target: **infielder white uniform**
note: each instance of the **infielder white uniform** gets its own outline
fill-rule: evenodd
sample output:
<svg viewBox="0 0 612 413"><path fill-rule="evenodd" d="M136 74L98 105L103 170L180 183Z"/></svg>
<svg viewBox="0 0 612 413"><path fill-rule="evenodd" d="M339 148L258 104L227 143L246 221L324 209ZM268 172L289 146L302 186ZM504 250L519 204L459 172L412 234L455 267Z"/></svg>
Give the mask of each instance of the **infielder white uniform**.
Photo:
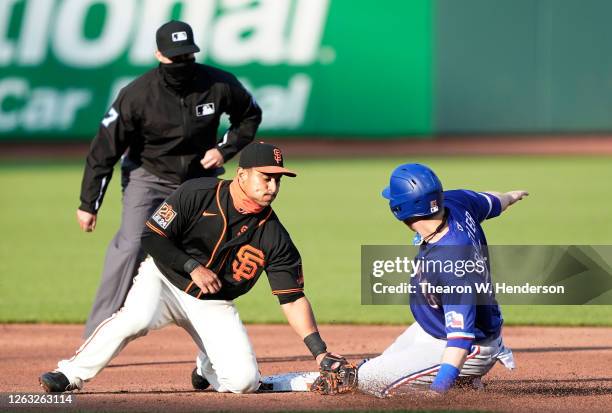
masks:
<svg viewBox="0 0 612 413"><path fill-rule="evenodd" d="M193 338L200 350L192 377L193 388L200 390L210 385L219 392L251 393L258 389L260 377L254 352L233 302L235 298L247 293L265 271L272 291L281 305L290 304L305 297L301 258L287 231L269 205L278 192L279 175L296 176L283 166L282 151L273 145L258 143L248 146L241 154L239 175L232 181L203 178L187 181L165 200L146 222L142 240L143 249L150 255L141 265L123 308L101 323L72 358L60 362L56 371L42 374L38 380L46 391L68 391L82 387L84 382L95 377L128 342L154 329L173 323L185 329ZM305 298L291 316L316 328L310 305ZM304 337L304 344L326 353L325 345L316 330ZM242 181L249 191L256 192L263 188L261 197L269 200L267 206L255 202L241 185ZM254 173L247 171L257 167Z"/></svg>
<svg viewBox="0 0 612 413"><path fill-rule="evenodd" d="M232 301L228 300L200 300L176 288L160 273L150 256L141 265L123 308L100 324L95 331L71 359L59 361L57 370L64 374L70 382L80 389L84 382L94 378L130 341L147 334L150 330L159 329L169 324L173 323L183 328L192 336L200 351L197 362L198 373L207 379L214 389L219 392L249 393L257 390L260 378L256 358L244 326Z"/></svg>

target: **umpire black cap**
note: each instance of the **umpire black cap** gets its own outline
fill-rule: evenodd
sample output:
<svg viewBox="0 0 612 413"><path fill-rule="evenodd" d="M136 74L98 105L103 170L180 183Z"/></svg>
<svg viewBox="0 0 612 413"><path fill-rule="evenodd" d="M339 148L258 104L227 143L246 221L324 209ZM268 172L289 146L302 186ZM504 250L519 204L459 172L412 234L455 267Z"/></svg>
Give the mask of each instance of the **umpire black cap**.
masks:
<svg viewBox="0 0 612 413"><path fill-rule="evenodd" d="M157 48L165 57L172 58L181 55L195 53L200 51L199 47L194 42L193 31L189 24L181 21L173 20L162 25L156 32L156 38Z"/></svg>

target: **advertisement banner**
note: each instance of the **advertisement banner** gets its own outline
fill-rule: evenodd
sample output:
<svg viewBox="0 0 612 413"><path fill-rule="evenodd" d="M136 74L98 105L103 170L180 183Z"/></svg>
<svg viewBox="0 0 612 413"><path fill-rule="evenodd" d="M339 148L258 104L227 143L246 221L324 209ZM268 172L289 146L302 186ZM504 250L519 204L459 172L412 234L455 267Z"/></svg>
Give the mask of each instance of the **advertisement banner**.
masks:
<svg viewBox="0 0 612 413"><path fill-rule="evenodd" d="M0 140L90 139L119 90L136 77L155 66L155 30L173 17L191 23L201 52L195 56L199 62L214 65L234 73L255 96L264 112L261 134L297 136L361 136L426 135L432 133L431 0L384 0L376 2L367 0L2 0L0 7Z"/></svg>

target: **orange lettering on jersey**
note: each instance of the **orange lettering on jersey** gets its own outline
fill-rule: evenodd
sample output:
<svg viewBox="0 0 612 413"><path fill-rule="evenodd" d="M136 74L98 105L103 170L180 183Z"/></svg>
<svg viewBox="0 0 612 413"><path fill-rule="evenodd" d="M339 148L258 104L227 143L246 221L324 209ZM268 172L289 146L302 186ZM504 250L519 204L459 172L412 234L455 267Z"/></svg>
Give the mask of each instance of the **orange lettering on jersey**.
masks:
<svg viewBox="0 0 612 413"><path fill-rule="evenodd" d="M232 264L233 274L233 280L240 281L243 279L250 280L255 276L259 267L264 265L264 253L260 250L250 245L244 245L239 250Z"/></svg>

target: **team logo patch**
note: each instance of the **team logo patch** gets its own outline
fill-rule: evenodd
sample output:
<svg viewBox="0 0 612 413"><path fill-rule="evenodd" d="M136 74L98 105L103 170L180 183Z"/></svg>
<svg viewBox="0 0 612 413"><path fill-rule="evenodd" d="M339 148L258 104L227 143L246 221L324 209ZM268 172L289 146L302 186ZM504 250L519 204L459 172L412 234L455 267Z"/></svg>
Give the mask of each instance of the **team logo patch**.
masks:
<svg viewBox="0 0 612 413"><path fill-rule="evenodd" d="M274 157L274 159L278 165L279 164L282 162L282 153L280 149L276 148L273 151Z"/></svg>
<svg viewBox="0 0 612 413"><path fill-rule="evenodd" d="M439 208L438 203L437 205L437 200L432 200L430 203L430 212L433 213L438 212Z"/></svg>
<svg viewBox="0 0 612 413"><path fill-rule="evenodd" d="M174 211L172 206L164 202L153 215L152 218L161 228L166 229L168 226L174 219L177 215L176 211Z"/></svg>
<svg viewBox="0 0 612 413"><path fill-rule="evenodd" d="M187 33L184 31L179 31L181 32L176 32L172 33L171 37L173 42L177 42L184 41L188 39Z"/></svg>
<svg viewBox="0 0 612 413"><path fill-rule="evenodd" d="M260 250L250 245L243 245L239 250L235 257L234 261L232 262L233 278L234 280L239 281L242 279L251 280L257 273L258 269L264 265L264 253Z"/></svg>
<svg viewBox="0 0 612 413"><path fill-rule="evenodd" d="M445 323L447 328L460 329L464 329L464 319L462 314L454 311L450 311L450 312L445 313Z"/></svg>
<svg viewBox="0 0 612 413"><path fill-rule="evenodd" d="M195 106L196 116L200 117L210 115L215 113L215 107L214 103L207 103L199 105Z"/></svg>

